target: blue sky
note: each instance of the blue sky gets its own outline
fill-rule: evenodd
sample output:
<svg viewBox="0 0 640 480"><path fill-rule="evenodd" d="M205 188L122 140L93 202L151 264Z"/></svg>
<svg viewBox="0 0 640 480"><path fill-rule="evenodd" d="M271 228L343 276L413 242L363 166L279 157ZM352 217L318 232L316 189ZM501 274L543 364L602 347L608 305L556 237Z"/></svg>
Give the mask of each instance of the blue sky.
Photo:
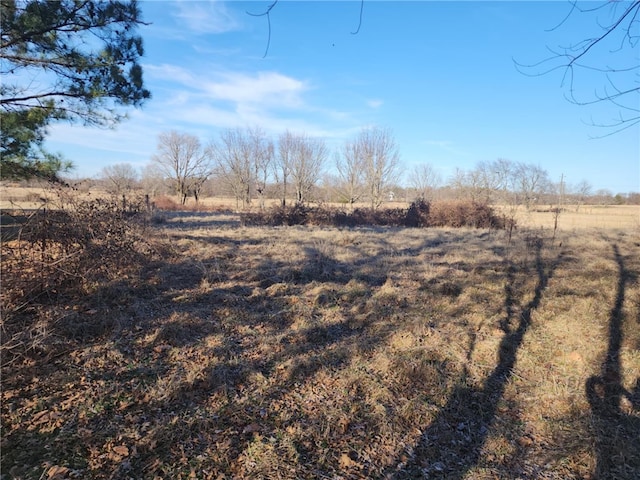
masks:
<svg viewBox="0 0 640 480"><path fill-rule="evenodd" d="M361 2L280 1L271 12L271 36L268 54L263 58L269 37L266 18L246 15L264 11L271 2L141 1L143 19L151 24L140 29L145 44L144 79L153 97L142 109L128 110L129 118L112 131L59 123L51 128L47 146L76 163L75 176L93 176L110 163L128 162L139 168L145 166L155 152L158 134L172 129L197 135L203 143L215 140L223 129L258 125L275 138L286 129L324 138L333 150L365 126L378 125L393 130L407 172L417 163L431 163L447 180L457 168L470 169L479 161L501 158L540 165L558 182L562 173L570 184L586 180L596 189L605 188L615 192L640 191L640 125L600 139L612 130L595 127L591 123L608 123L618 116L620 109L609 103L581 106L566 101L569 83L562 84L564 69L541 76L528 76L518 71L513 60L529 65L549 57L548 47L572 44L598 34L597 20L610 21L610 9L587 15L576 13L554 30L571 9L568 2L457 2L389 2L365 0L360 30L357 34ZM621 40L613 38L613 44L592 50L591 64L601 67L640 64L638 47L612 52ZM573 84L577 99L590 100L608 81L596 71L577 70ZM615 81L630 83L630 74ZM542 72L542 67L524 70L529 73Z"/></svg>

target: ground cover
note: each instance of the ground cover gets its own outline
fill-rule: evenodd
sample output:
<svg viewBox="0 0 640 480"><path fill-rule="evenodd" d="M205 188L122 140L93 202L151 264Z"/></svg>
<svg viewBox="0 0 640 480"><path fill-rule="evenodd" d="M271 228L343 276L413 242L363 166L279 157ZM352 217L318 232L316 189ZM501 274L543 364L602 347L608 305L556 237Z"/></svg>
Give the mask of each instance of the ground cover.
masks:
<svg viewBox="0 0 640 480"><path fill-rule="evenodd" d="M560 232L553 239L551 230L518 228L510 240L506 232L470 229L243 227L232 214L167 213L160 222L143 226L144 255L135 257L101 280L83 284L75 296L51 293L31 309L3 313L2 374L2 478L336 478L488 478L637 478L640 474L640 242L634 229ZM5 343L14 326L22 325L35 343Z"/></svg>

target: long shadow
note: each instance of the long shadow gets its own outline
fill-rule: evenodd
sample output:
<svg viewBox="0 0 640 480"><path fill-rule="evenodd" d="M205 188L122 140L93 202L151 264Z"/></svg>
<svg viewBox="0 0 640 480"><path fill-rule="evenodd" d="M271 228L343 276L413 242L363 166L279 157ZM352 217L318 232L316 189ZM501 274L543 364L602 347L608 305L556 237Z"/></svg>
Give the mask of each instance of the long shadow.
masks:
<svg viewBox="0 0 640 480"><path fill-rule="evenodd" d="M395 471L387 473L387 478L405 479L410 478L433 478L462 479L471 468L478 463L482 448L489 434L507 384L512 375L517 353L530 326L532 313L538 308L549 280L561 259L561 255L551 264L546 272L541 253L542 243L536 244L536 267L538 279L533 298L517 316L515 310L514 288L516 268L510 263L507 270L507 283L505 287L505 303L506 317L499 323L504 334L499 346L498 362L492 373L488 376L481 387L467 385L468 373L465 368L461 378L451 394L447 403L439 412L436 418L423 432L408 461L404 463L396 462L393 467Z"/></svg>
<svg viewBox="0 0 640 480"><path fill-rule="evenodd" d="M635 410L640 410L640 378L636 379L635 389L629 393L622 385L622 374L621 349L624 336L623 331L624 316L623 309L626 285L633 279L633 275L625 266L624 260L617 245L613 245L613 251L618 267L618 281L615 301L609 318L608 345L600 376L591 376L585 383L586 395L591 408L593 429L596 436L596 465L594 477L598 479L640 479L640 417L625 414L622 409L622 401L626 397Z"/></svg>
<svg viewBox="0 0 640 480"><path fill-rule="evenodd" d="M164 221L157 226L165 230L187 230L195 228L203 229L230 228L238 227L240 223L239 215L229 212L201 212L179 211L175 212L163 211L158 212Z"/></svg>
<svg viewBox="0 0 640 480"><path fill-rule="evenodd" d="M122 407L111 407L83 422L83 428L98 432L113 423L113 436L119 421L111 421L117 415L132 419L136 426L142 421L149 424L145 436L137 445L136 455L124 464L104 464L115 479L129 474L123 468L150 476L161 469L161 464L169 459L177 462L175 450L181 445L188 445L192 452L203 454L222 437L228 439L226 461L234 464L253 440L258 428L267 428L279 414L272 408L321 369L342 369L355 357L372 350L385 342L395 326L371 329L376 317L360 320L349 310L350 304L335 304L344 317L343 322L313 325L293 331L289 328L296 314L283 294L270 294L266 291L253 292L256 283L265 289L275 282L287 282L291 296L306 284L316 281L345 284L355 275L371 289L383 284L386 276L363 270L367 262L379 263L385 253L368 257L362 264L352 265L336 260L330 253L316 246L305 246L303 261L298 264L263 259L252 276L234 285L186 295L197 287L203 275L191 260L170 264L155 265L142 275L145 280L157 277L154 302L165 318L158 327L157 339L152 343L134 345L135 337L118 339L115 345L125 361L136 367L102 373L99 380L118 385L118 395L130 394L129 390L138 392L142 383L152 392L160 391L158 385L166 385L166 393L160 397L139 398ZM209 360L199 357L203 368L189 379L177 374L172 381L174 359L170 358L172 347L179 347L185 356L213 332L223 339L219 345L208 348ZM303 445L295 445L300 456L312 462L315 452ZM216 283L225 284L230 280L230 271L223 268ZM248 388L257 376L264 379L259 393ZM237 256L234 242L220 243ZM100 448L101 438L89 442L92 448ZM269 342L270 350L260 351L259 345ZM260 335L246 333L260 330ZM116 397L111 391L106 397Z"/></svg>
<svg viewBox="0 0 640 480"><path fill-rule="evenodd" d="M100 433L84 440L72 432L63 444L78 450L77 459L88 457L86 450L104 450L106 437L117 438L123 428L144 433L141 439L126 440L132 451L127 461L108 459L102 465L102 472L112 478L151 478L162 471L162 463L181 462L180 448L205 456L211 448L226 450L220 457L234 465L258 434L281 419L276 407L321 369L341 370L354 358L384 345L396 326L389 321L383 329L376 323L383 311L362 319L350 309L354 302L318 296L317 305L325 309L329 303L343 318L342 322L314 323L293 331L289 328L300 312L292 307L303 286L314 281L345 284L354 277L366 285L361 298L368 298L387 278L382 266L392 245L383 244L379 253L358 252L355 263L340 262L318 245L305 247L301 264L263 259L249 278L236 279L230 265L239 253L235 242L220 241L220 246L231 258L218 258L217 253L202 261L204 266L220 263L214 288L197 290L204 274L191 259L176 263L159 262L141 273L140 288L128 291L132 306L124 305L120 317L131 316L131 324L112 339L117 355L105 362L99 372L92 366L91 389L100 381L99 409L87 416L69 421L69 428ZM510 267L506 294L507 318L503 323L505 335L501 345L499 365L482 388L469 388L462 380L435 423L426 431L418 453L443 446L446 438L435 436L452 424L455 438L463 438L459 451L471 450L472 454L453 459L442 454L441 472L458 471L460 476L475 463L514 363L516 352L529 325L532 310L536 309L551 273L545 274L539 250L537 258L538 280L535 296L519 319L514 312L515 267ZM312 464L319 462L313 446L295 445L299 457ZM274 280L287 282L287 292L268 291ZM439 236L436 240L426 238L422 248L432 248L448 238ZM201 362L188 378L181 369L190 362ZM420 255L420 247L398 253L408 257ZM303 312L312 320L317 306L311 305ZM144 309L136 312L138 297L145 297ZM205 345L207 338L219 339L219 344ZM98 297L122 297L104 291ZM288 281L292 271L298 272L292 283ZM157 328L156 340L147 338ZM413 472L422 465L416 458ZM456 471L458 461L466 462Z"/></svg>
<svg viewBox="0 0 640 480"><path fill-rule="evenodd" d="M230 441L226 458L229 463L235 462L252 441L256 431L276 421L277 411L273 408L321 369L341 370L356 356L371 351L385 343L395 328L391 322L384 328L371 328L377 319L376 314L361 321L350 309L350 303L335 302L335 307L343 313L343 322L315 325L293 331L289 328L295 314L284 298L269 296L266 291L256 295L219 289L200 298L192 298L193 303L209 302L212 313L216 317L216 301L221 298L229 300L220 309L240 313L232 323L220 327L224 332L224 343L210 351L214 359L203 366L204 376L174 384L169 400L150 400L147 404L137 403L131 409L163 412L159 415L186 418L196 417L211 398L221 392L227 400L206 421L193 423L192 430L181 435L180 441L190 443L197 437L199 446L194 448L195 452L203 451L218 436L212 432L225 432ZM338 260L318 245L303 247L304 259L298 264L265 258L255 269L255 276L250 280L265 289L276 283L286 282L292 294L302 286L315 281L345 284L355 277L372 290L384 283L386 275L374 273L386 254L385 248L374 256L359 252L363 259L349 264ZM140 448L136 459L131 464L135 470L146 470L160 457L169 455L176 442L170 421L160 421L145 446ZM256 373L269 382L273 377L281 380L262 388L260 392L247 392L246 385ZM281 338L271 351L265 351L258 357L248 355L268 338ZM315 463L315 449L296 443L296 453L308 463ZM262 337L248 336L240 332L247 328L260 329ZM431 241L425 241L423 248L431 247ZM417 256L422 248L417 248L413 254ZM321 296L316 301L324 305ZM372 263L376 268L366 268Z"/></svg>

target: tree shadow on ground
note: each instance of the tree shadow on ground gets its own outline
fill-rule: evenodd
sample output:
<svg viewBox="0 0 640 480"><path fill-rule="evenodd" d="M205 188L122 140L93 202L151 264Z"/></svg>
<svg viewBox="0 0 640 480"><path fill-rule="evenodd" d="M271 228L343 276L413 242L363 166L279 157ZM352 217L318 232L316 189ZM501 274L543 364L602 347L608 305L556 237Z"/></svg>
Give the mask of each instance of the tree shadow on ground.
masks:
<svg viewBox="0 0 640 480"><path fill-rule="evenodd" d="M539 306L549 281L562 258L562 253L545 269L542 253L542 240L534 243L537 280L533 298L518 312L514 286L517 269L513 263L508 264L504 306L506 314L499 324L504 335L499 345L497 365L480 387L471 384L466 367L444 406L427 428L423 431L417 444L409 454L408 460L398 459L384 477L393 479L428 478L461 479L478 463L482 449L490 433L508 382L512 375L518 351L531 324L532 314ZM474 348L472 338L468 360Z"/></svg>
<svg viewBox="0 0 640 480"><path fill-rule="evenodd" d="M349 431L371 432L382 427L376 418L358 397L368 395L365 388L358 394L360 376L354 378L353 391L331 390L330 396L340 396L332 416L322 416L331 397L313 398L322 396L322 382L315 377L332 378L381 349L401 326L404 293L388 295L389 288L380 288L394 272L388 270L397 262L414 262L427 248L429 262L456 248L459 235L446 233L423 238L411 249L379 238L374 249L353 243L354 262L338 260L329 243L303 243L300 256L267 258L258 251L238 249L242 242L214 238L217 247L201 257L154 263L142 271L139 281L97 291L96 311L107 297L126 301L117 312L117 320L127 323L94 347L75 351L66 365L51 367L70 387L57 391L46 421L56 422L57 405L65 405L61 434L39 437L26 430L34 426L24 422L8 437L9 459L21 460L38 445L40 458L24 465L64 461L88 478L178 478L177 472L187 478L192 469L200 479L224 474L239 478L278 478L266 466L259 476L254 463L277 457L291 457L295 478L320 478L341 471L356 457L364 466L349 478L374 477L388 461L373 457L366 466L361 444L350 444L346 461L333 453ZM469 386L462 380L416 450L424 453L404 470L418 473L429 450L445 445L443 429L453 424L452 440L460 441L458 459L441 455L432 465L460 476L476 461L515 361L515 355L554 268L545 273L539 248L537 252L538 286L518 325L512 284L527 274L509 266L505 305L507 309L499 365L481 388ZM441 269L424 285L436 295L459 296L469 285L468 276L452 284L449 270ZM411 390L418 381L424 389L444 360L424 355L417 371L424 373L417 382L413 362L397 362L407 366L406 383ZM321 446L317 436L305 434L311 420L337 433ZM502 258L482 268L504 270ZM358 401L362 411L355 415L350 409ZM36 385L29 393L35 398L41 394ZM369 442L352 432L352 441ZM471 268L462 261L455 269ZM59 454L62 445L72 453ZM208 239L193 238L208 245ZM450 264L442 258L442 268Z"/></svg>
<svg viewBox="0 0 640 480"><path fill-rule="evenodd" d="M627 399L633 410L640 411L640 378L638 378L632 391L627 391L623 385L623 368L621 358L621 349L623 341L623 326L625 318L623 310L626 285L633 280L635 275L625 267L624 259L619 250L618 246L614 244L613 251L618 267L618 280L615 301L609 317L608 345L600 375L590 377L585 384L586 395L591 408L592 425L595 435L596 463L594 478L601 479L640 479L640 416L627 414L622 409L623 400Z"/></svg>

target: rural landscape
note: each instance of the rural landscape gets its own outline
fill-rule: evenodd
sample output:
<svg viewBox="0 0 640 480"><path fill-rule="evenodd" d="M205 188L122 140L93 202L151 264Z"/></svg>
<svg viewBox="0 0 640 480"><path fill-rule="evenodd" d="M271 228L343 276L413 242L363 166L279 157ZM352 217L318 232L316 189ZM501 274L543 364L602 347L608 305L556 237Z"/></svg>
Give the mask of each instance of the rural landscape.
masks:
<svg viewBox="0 0 640 480"><path fill-rule="evenodd" d="M511 234L504 224L495 228L403 226L248 225L246 215L233 210L233 198L205 208L177 211L122 210L118 198L77 199L79 193L56 189L48 209L32 210L19 228L8 229L7 219L20 210L4 210L2 235L2 478L217 478L414 478L633 479L640 473L640 283L639 206L567 208L553 231L553 212L522 213ZM627 223L615 227L589 224L589 219L614 216ZM273 219L277 206L265 209L260 218ZM548 226L526 225L544 216Z"/></svg>
<svg viewBox="0 0 640 480"><path fill-rule="evenodd" d="M640 478L640 199L637 30L640 0L611 2L301 2L61 0L0 0L0 480L274 479L381 480L636 480Z"/></svg>

